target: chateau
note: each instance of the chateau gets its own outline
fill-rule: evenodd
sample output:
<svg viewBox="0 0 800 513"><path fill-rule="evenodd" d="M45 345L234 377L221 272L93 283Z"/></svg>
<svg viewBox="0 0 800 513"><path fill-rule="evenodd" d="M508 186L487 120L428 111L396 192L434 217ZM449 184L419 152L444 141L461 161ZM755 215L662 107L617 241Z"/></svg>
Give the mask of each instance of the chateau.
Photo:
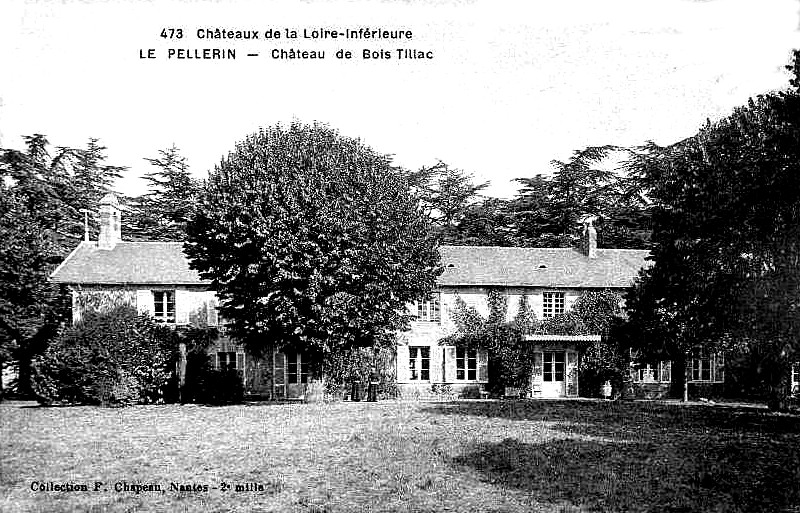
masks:
<svg viewBox="0 0 800 513"><path fill-rule="evenodd" d="M580 295L586 291L611 290L622 292L631 285L646 263L647 250L598 249L596 232L590 222L584 229L582 249L455 246L440 247L443 270L436 289L428 298L408 306L415 317L408 332L399 333L395 363L398 388L401 397L427 397L435 386L446 385L461 397L480 397L492 372L485 349L439 345L441 339L456 332L453 316L458 298L486 317L488 313L487 295L490 290L507 296L509 321L514 317L523 296L537 318L544 320L568 311ZM103 303L102 298L112 298L116 304L126 303L159 322L176 326L196 325L219 326L221 334L209 352L215 367L237 370L247 395L269 398L303 398L310 380L308 363L303 353L273 351L262 358L254 358L224 332L224 324L217 312L217 296L190 266L181 242L127 242L122 240L120 203L112 193L100 201L100 233L97 241L83 241L51 275L51 281L68 285L72 291L73 321L78 321L86 307ZM550 398L578 396L580 390L577 370L581 357L581 348L600 339L599 335L568 336L538 335L527 337L534 346L533 374L530 388L532 396ZM664 395L672 378L669 361L635 369L633 378L645 393ZM691 377L696 383L723 381L722 358L698 355L691 363Z"/></svg>

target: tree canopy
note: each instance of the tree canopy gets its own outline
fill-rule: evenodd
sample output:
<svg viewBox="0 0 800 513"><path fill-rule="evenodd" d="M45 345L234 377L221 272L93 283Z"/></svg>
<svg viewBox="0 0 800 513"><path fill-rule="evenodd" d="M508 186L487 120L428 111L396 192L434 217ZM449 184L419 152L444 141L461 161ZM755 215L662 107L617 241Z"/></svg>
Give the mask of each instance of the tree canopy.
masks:
<svg viewBox="0 0 800 513"><path fill-rule="evenodd" d="M405 304L424 297L433 288L439 268L438 255L428 219L423 215L406 173L391 165L390 159L324 125L295 124L269 127L247 137L210 173L196 212L188 227L186 251L200 275L211 281L221 300L220 313L229 321L231 332L256 354L274 345L305 350L320 362L323 354L340 348L380 344L392 331L406 326Z"/></svg>
<svg viewBox="0 0 800 513"><path fill-rule="evenodd" d="M48 282L49 274L81 240L84 229L80 209L95 206L105 189L118 175L121 168L105 164L104 148L94 139L90 139L85 149L59 148L52 155L47 138L39 133L25 138L26 150L0 149L0 280L0 363L16 359L20 365L20 391L28 391L29 363L33 355L42 351L69 313L69 294Z"/></svg>
<svg viewBox="0 0 800 513"><path fill-rule="evenodd" d="M707 123L696 135L667 148L648 144L631 163L631 171L640 177L654 203L653 224L653 267L646 271L628 301L632 320L647 338L646 346L675 357L699 347L713 349L732 336L757 347L769 362L764 379L770 381L774 394L772 405L789 390L786 381L790 361L798 355L800 335L800 277L798 273L800 261L800 94L794 89L758 96L720 121Z"/></svg>
<svg viewBox="0 0 800 513"><path fill-rule="evenodd" d="M144 159L154 166L155 170L145 174L143 178L147 182L148 190L145 194L132 198L129 202L132 208L127 221L128 231L133 238L148 241L183 241L186 237L186 226L195 207L202 183L191 175L189 165L176 146L172 146L166 149L159 150L159 157Z"/></svg>
<svg viewBox="0 0 800 513"><path fill-rule="evenodd" d="M587 147L576 152L566 161L553 160L549 172L516 179L519 188L514 199L504 199L480 196L489 183L476 184L471 173L453 168L442 162L412 173L411 178L421 195L424 211L431 217L434 230L443 244L539 247L568 247L577 245L583 220L589 216L596 220L601 245L606 247L641 249L647 246L650 234L649 219L649 206L643 186L638 176L621 175L611 169L614 159L631 150L611 146Z"/></svg>

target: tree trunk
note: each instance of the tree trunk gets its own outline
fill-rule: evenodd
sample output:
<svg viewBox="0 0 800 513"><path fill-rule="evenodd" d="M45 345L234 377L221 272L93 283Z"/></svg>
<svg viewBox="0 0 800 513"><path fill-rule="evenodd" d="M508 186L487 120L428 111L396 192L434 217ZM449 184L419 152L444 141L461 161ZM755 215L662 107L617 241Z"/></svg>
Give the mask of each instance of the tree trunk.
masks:
<svg viewBox="0 0 800 513"><path fill-rule="evenodd" d="M690 357L688 353L685 353L683 360L683 369L682 398L682 402L688 402L689 398L688 385L691 378L690 374L691 370L689 365Z"/></svg>
<svg viewBox="0 0 800 513"><path fill-rule="evenodd" d="M688 401L688 390L689 372L688 359L683 353L680 356L672 360L670 394L670 396L674 398L678 398L685 402Z"/></svg>
<svg viewBox="0 0 800 513"><path fill-rule="evenodd" d="M770 376L770 381L768 385L767 407L772 411L787 411L789 408L790 382L790 374L789 367L784 364L776 364L774 372Z"/></svg>
<svg viewBox="0 0 800 513"><path fill-rule="evenodd" d="M632 376L631 377L632 369L632 364L629 350L624 350L623 352L624 358L622 367L625 371L622 377L622 389L620 393L620 399L625 400L632 400L635 398L635 394Z"/></svg>
<svg viewBox="0 0 800 513"><path fill-rule="evenodd" d="M32 357L26 352L21 354L18 363L17 386L16 395L24 399L29 399L34 397L32 383Z"/></svg>
<svg viewBox="0 0 800 513"><path fill-rule="evenodd" d="M180 342L178 347L179 353L177 365L178 383L178 402L182 404L184 397L184 391L186 378L187 358L187 351L185 342Z"/></svg>

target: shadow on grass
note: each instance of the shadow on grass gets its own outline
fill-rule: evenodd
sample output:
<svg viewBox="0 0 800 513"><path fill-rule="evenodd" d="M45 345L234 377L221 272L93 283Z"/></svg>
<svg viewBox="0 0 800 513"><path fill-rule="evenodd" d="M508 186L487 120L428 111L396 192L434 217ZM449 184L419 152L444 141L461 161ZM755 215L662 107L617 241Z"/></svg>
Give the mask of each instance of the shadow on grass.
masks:
<svg viewBox="0 0 800 513"><path fill-rule="evenodd" d="M652 402L644 401L631 402L625 401L584 401L530 400L518 401L464 402L433 404L423 409L429 413L462 416L476 416L524 421L556 422L564 425L565 429L574 429L586 434L598 436L617 436L622 432L645 425L648 429L686 429L709 428L751 432L774 433L800 433L800 415L772 414L765 409L743 406L730 406Z"/></svg>
<svg viewBox="0 0 800 513"><path fill-rule="evenodd" d="M581 508L604 511L671 511L800 512L800 419L788 416L765 415L757 411L647 403L535 402L437 405L428 409L444 415L474 415L541 423L541 436L521 435L525 442L514 438L467 447L449 462L456 467L473 469L481 473L481 479L494 485L524 491L536 500L556 504L568 503Z"/></svg>

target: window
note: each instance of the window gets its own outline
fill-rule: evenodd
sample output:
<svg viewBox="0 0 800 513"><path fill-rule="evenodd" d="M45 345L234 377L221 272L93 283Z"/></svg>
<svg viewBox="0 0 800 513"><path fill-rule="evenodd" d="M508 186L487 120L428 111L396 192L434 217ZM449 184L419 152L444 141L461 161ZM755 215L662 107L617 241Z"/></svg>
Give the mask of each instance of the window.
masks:
<svg viewBox="0 0 800 513"><path fill-rule="evenodd" d="M702 352L696 352L689 362L690 368L690 381L695 382L724 382L724 359L723 355L713 353L709 354Z"/></svg>
<svg viewBox="0 0 800 513"><path fill-rule="evenodd" d="M671 382L671 361L662 361L655 364L646 364L637 369L634 380L640 382Z"/></svg>
<svg viewBox="0 0 800 513"><path fill-rule="evenodd" d="M800 393L800 364L796 363L791 366L791 393L796 394Z"/></svg>
<svg viewBox="0 0 800 513"><path fill-rule="evenodd" d="M410 380L430 380L430 347L409 347L409 358Z"/></svg>
<svg viewBox="0 0 800 513"><path fill-rule="evenodd" d="M428 322L434 322L439 323L441 320L441 314L440 293L432 293L427 299L416 302L416 311L417 321Z"/></svg>
<svg viewBox="0 0 800 513"><path fill-rule="evenodd" d="M237 358L235 352L218 352L217 355L218 369L223 370L237 370Z"/></svg>
<svg viewBox="0 0 800 513"><path fill-rule="evenodd" d="M477 349L468 349L457 347L456 350L456 380L477 380Z"/></svg>
<svg viewBox="0 0 800 513"><path fill-rule="evenodd" d="M308 383L308 362L304 360L302 353L286 353L287 369L287 381L289 384Z"/></svg>
<svg viewBox="0 0 800 513"><path fill-rule="evenodd" d="M543 292L543 318L548 318L553 317L556 315L563 314L565 310L565 294L562 292Z"/></svg>
<svg viewBox="0 0 800 513"><path fill-rule="evenodd" d="M157 322L170 323L175 323L175 291L153 291L154 305L154 317Z"/></svg>
<svg viewBox="0 0 800 513"><path fill-rule="evenodd" d="M543 380L547 382L558 381L564 381L565 367L565 354L562 350L558 352L544 352L543 357Z"/></svg>

